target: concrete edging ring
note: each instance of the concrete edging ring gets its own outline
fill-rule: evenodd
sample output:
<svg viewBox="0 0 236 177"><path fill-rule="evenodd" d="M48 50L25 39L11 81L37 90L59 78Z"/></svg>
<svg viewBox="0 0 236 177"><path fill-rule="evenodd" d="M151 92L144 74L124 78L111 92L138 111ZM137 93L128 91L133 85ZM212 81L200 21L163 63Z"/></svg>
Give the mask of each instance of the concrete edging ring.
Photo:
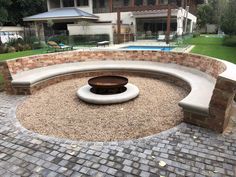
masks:
<svg viewBox="0 0 236 177"><path fill-rule="evenodd" d="M96 104L110 104L121 103L126 102L135 98L139 95L139 91L138 87L132 84L129 83L124 86L128 89L125 92L117 94L107 95L101 95L93 93L90 90L92 87L89 85L82 86L77 92L77 96L82 100L89 103Z"/></svg>

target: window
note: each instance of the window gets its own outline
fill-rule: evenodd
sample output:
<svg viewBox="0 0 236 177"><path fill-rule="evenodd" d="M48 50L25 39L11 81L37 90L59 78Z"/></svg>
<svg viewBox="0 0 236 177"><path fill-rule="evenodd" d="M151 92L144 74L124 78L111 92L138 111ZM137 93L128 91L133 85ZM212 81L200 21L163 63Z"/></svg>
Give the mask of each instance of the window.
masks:
<svg viewBox="0 0 236 177"><path fill-rule="evenodd" d="M49 3L50 9L56 8L60 8L60 0L50 0Z"/></svg>
<svg viewBox="0 0 236 177"><path fill-rule="evenodd" d="M129 6L130 2L129 0L123 0L123 5L125 6Z"/></svg>
<svg viewBox="0 0 236 177"><path fill-rule="evenodd" d="M99 6L100 8L104 8L105 6L105 0L99 0Z"/></svg>
<svg viewBox="0 0 236 177"><path fill-rule="evenodd" d="M160 4L165 5L167 5L168 4L168 0L160 0Z"/></svg>
<svg viewBox="0 0 236 177"><path fill-rule="evenodd" d="M169 0L169 4L177 4L177 1L175 0Z"/></svg>
<svg viewBox="0 0 236 177"><path fill-rule="evenodd" d="M88 6L89 4L88 0L77 0L77 6Z"/></svg>
<svg viewBox="0 0 236 177"><path fill-rule="evenodd" d="M156 0L148 0L147 3L149 5L155 5L156 4Z"/></svg>
<svg viewBox="0 0 236 177"><path fill-rule="evenodd" d="M97 1L95 0L93 0L93 8L97 8Z"/></svg>
<svg viewBox="0 0 236 177"><path fill-rule="evenodd" d="M63 6L66 7L74 7L74 0L63 0Z"/></svg>
<svg viewBox="0 0 236 177"><path fill-rule="evenodd" d="M142 6L143 4L143 0L135 0L135 5L138 6Z"/></svg>

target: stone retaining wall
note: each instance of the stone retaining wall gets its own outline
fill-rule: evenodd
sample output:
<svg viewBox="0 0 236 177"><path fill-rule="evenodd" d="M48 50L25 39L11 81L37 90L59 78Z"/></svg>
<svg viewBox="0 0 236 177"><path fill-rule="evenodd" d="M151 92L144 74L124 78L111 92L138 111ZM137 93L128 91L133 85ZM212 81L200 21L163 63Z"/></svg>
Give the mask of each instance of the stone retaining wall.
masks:
<svg viewBox="0 0 236 177"><path fill-rule="evenodd" d="M214 77L217 81L209 107L209 115L203 115L196 112L192 112L188 110L184 110L184 121L196 125L214 130L221 133L227 125L229 120L229 114L235 92L236 85L235 81L230 81L223 77L218 76L226 69L226 65L220 61L212 59L207 57L190 54L169 52L169 53L164 52L146 51L72 51L70 52L56 53L37 56L33 56L15 59L4 62L4 67L2 72L4 76L6 90L10 93L14 93L11 83L13 75L28 70L58 64L94 60L143 60L160 62L165 63L173 63L197 69L206 73ZM22 88L17 89L17 93L24 93L28 91L28 94L34 93L37 90L46 86L60 81L77 77L81 77L87 74L92 74L91 73L85 73L81 75L81 73L77 73L70 75L66 75L49 79L32 86L30 90L25 90Z"/></svg>

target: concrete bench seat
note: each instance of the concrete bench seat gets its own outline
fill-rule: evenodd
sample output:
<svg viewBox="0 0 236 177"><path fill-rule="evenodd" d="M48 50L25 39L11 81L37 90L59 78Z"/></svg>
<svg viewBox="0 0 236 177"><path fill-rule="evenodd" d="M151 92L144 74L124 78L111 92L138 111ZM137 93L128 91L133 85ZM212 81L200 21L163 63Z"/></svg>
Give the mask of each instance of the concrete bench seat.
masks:
<svg viewBox="0 0 236 177"><path fill-rule="evenodd" d="M187 110L199 113L203 115L207 115L209 111L209 104L211 99L215 84L216 80L209 75L196 69L186 67L175 64L167 64L155 62L147 61L116 61L109 60L105 61L99 61L81 62L61 64L44 67L22 72L13 76L12 83L13 87L31 86L37 83L50 78L62 75L79 72L106 70L118 70L125 71L123 70L132 71L139 71L155 73L167 74L185 81L190 85L191 89L190 93L182 100L178 104L186 110Z"/></svg>

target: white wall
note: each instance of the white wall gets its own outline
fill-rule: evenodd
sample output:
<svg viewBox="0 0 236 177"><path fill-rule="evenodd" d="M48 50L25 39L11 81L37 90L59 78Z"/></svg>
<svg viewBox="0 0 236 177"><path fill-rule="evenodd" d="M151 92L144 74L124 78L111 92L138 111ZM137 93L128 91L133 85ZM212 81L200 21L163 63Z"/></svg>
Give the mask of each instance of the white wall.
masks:
<svg viewBox="0 0 236 177"><path fill-rule="evenodd" d="M20 32L24 31L24 28L23 27L13 26L2 26L4 27L0 27L0 31L9 32Z"/></svg>
<svg viewBox="0 0 236 177"><path fill-rule="evenodd" d="M95 14L93 15L99 16L99 21L110 21L115 24L117 23L117 13L113 12L114 13L101 13ZM121 15L122 24L131 24L131 22L135 23L135 19L132 14L132 12L122 12Z"/></svg>
<svg viewBox="0 0 236 177"><path fill-rule="evenodd" d="M103 34L108 34L110 36L110 40L113 44L113 33L112 24L97 24L93 23L95 24L90 24L87 26L82 26L79 24L68 24L67 26L69 33L69 35L86 35Z"/></svg>
<svg viewBox="0 0 236 177"><path fill-rule="evenodd" d="M194 32L193 31L193 26L194 22L196 25L197 19L197 17L192 14L188 12L187 14L187 11L185 9L181 8L178 10L177 17L177 35L182 35L184 31L184 28L183 30L185 21L184 19L187 17L190 21L191 19L190 29L190 33Z"/></svg>

